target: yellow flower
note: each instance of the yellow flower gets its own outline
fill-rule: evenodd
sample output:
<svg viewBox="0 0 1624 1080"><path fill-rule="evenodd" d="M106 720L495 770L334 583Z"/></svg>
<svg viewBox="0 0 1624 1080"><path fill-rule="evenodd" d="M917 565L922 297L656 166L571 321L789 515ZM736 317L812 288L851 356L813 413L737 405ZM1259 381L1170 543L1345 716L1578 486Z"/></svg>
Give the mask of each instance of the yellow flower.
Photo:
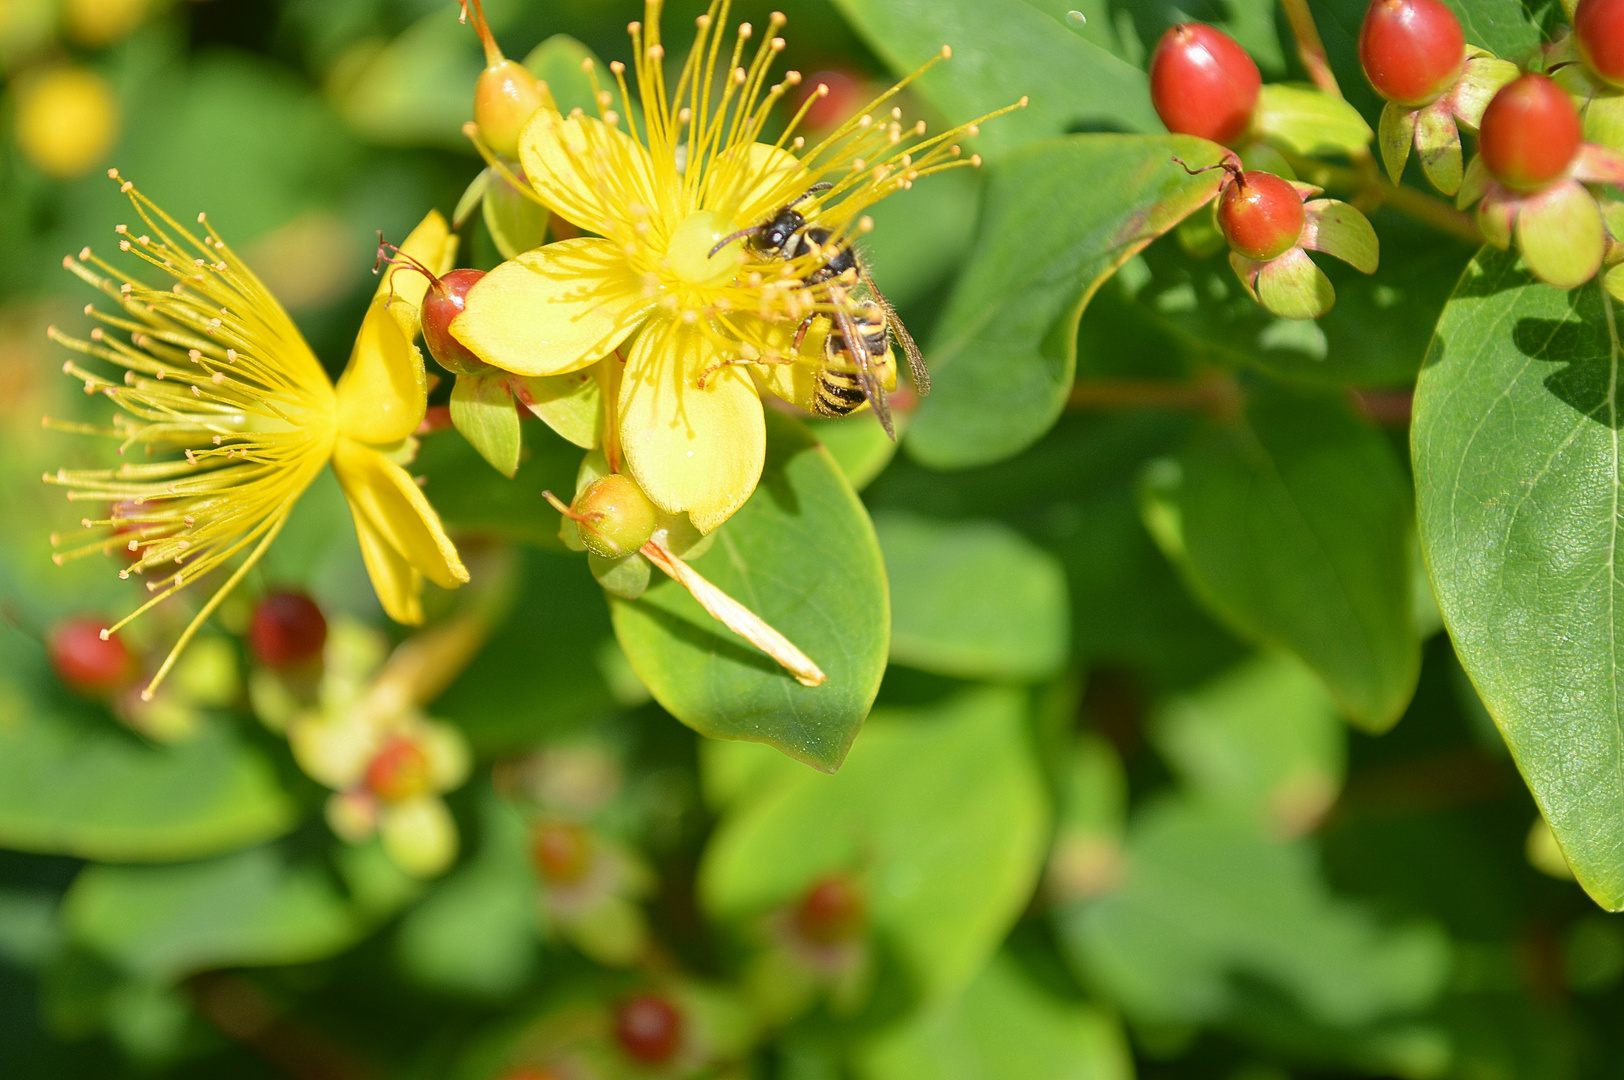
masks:
<svg viewBox="0 0 1624 1080"><path fill-rule="evenodd" d="M120 575L162 570L146 587L156 595L112 630L246 552L246 556L192 620L142 695L148 698L201 624L268 549L301 495L329 461L349 503L370 577L386 612L399 622L420 623L422 578L453 589L469 576L432 507L397 459L407 456L426 407L426 379L422 357L412 340L427 279L392 267L371 303L344 373L335 387L283 308L199 214L207 235L199 239L125 182L121 183L149 232L136 235L119 225L120 246L174 279L171 288L155 288L131 279L85 249L63 261L69 270L116 301L120 313L85 310L128 340L96 327L85 341L51 330L53 340L124 369L122 381L114 382L71 361L64 370L121 407L109 429L47 421L48 426L119 437L121 454L138 445L158 460L106 470L59 471L44 480L69 488L68 499L108 503L106 514L82 521L97 539L54 557L57 561L126 546L136 561ZM456 242L437 211L420 223L402 248L432 268L449 268Z"/></svg>
<svg viewBox="0 0 1624 1080"><path fill-rule="evenodd" d="M727 0L717 0L699 20L695 43L670 93L664 69L657 0L647 0L647 25L631 23L639 120L634 117L624 64L610 64L619 93L599 92L597 118L542 107L528 120L518 146L525 176L540 203L587 234L532 250L496 268L473 288L451 331L482 360L524 376L553 376L584 369L613 356L602 368L610 454L667 513L687 512L698 529L709 533L745 503L759 479L764 457L764 426L759 394L763 387L791 400L803 399L811 381L787 369L820 358L823 333L816 333L792 356L794 328L811 314L828 315L852 281L804 281L821 260L816 253L777 263L751 262L740 238L711 253L720 240L765 220L820 181L831 185L796 206L841 245L871 226L861 213L876 201L933 171L979 162L962 156L952 140L972 124L926 139L924 123L905 124L900 109L865 112L810 148L795 128L825 87L818 87L774 142L759 142L776 102L801 80L795 71L769 87L768 70L785 42L774 35L785 19L775 12L759 45L747 56L753 29L742 23L723 67ZM869 106L877 108L926 68L922 68Z"/></svg>

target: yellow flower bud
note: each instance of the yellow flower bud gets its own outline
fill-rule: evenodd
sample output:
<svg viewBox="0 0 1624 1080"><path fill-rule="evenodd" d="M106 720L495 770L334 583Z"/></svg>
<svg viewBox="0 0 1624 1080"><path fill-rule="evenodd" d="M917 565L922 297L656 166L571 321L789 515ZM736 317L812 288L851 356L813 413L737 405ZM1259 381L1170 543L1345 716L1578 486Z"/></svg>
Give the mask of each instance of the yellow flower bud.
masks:
<svg viewBox="0 0 1624 1080"><path fill-rule="evenodd" d="M105 47L123 39L140 24L148 9L148 0L65 0L64 13L68 34L77 43L92 48Z"/></svg>
<svg viewBox="0 0 1624 1080"><path fill-rule="evenodd" d="M97 165L111 148L119 133L119 107L110 85L98 74L80 67L59 67L25 81L18 89L16 139L25 158L40 170L58 178L69 179L82 175Z"/></svg>

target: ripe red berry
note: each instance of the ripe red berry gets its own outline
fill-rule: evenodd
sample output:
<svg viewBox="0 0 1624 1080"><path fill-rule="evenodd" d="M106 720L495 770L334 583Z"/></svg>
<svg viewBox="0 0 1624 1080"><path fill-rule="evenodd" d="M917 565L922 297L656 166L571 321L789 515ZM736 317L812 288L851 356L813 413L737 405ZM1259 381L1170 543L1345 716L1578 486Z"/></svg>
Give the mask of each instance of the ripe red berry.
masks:
<svg viewBox="0 0 1624 1080"><path fill-rule="evenodd" d="M1360 59L1364 72L1378 94L1403 106L1417 107L1429 104L1451 87L1460 75L1465 61L1465 42L1462 27L1453 12L1440 0L1373 0L1366 12L1359 40Z"/></svg>
<svg viewBox="0 0 1624 1080"><path fill-rule="evenodd" d="M449 371L461 374L472 374L487 366L450 333L449 325L465 308L466 294L486 273L476 269L457 269L437 278L432 278L420 310L420 322L425 343L434 359Z"/></svg>
<svg viewBox="0 0 1624 1080"><path fill-rule="evenodd" d="M1163 123L1172 133L1194 135L1226 144L1242 135L1249 125L1261 85L1261 75L1255 63L1239 44L1222 32L1204 24L1177 24L1164 33L1151 60L1150 73L1152 102Z"/></svg>
<svg viewBox="0 0 1624 1080"><path fill-rule="evenodd" d="M867 913L864 897L857 884L844 877L831 877L815 883L804 895L795 909L794 923L798 931L809 941L823 945L839 944L859 938L865 930Z"/></svg>
<svg viewBox="0 0 1624 1080"><path fill-rule="evenodd" d="M119 690L133 680L138 671L135 660L121 639L114 635L103 641L100 633L110 623L94 618L74 618L58 624L49 635L48 650L51 663L62 682L75 692L89 696L103 696Z"/></svg>
<svg viewBox="0 0 1624 1080"><path fill-rule="evenodd" d="M427 756L417 743L407 738L396 736L388 739L369 764L365 776L366 787L376 797L386 802L397 802L422 794L430 789L430 768Z"/></svg>
<svg viewBox="0 0 1624 1080"><path fill-rule="evenodd" d="M531 851L534 862L544 879L551 883L565 885L577 883L585 877L592 864L593 846L591 833L584 828L566 822L549 822L538 827L532 837Z"/></svg>
<svg viewBox="0 0 1624 1080"><path fill-rule="evenodd" d="M1570 97L1553 81L1543 75L1526 73L1499 90L1485 110L1480 129L1480 152L1490 173L1501 183L1518 191L1534 191L1560 177L1573 159L1582 141L1582 124Z"/></svg>
<svg viewBox="0 0 1624 1080"><path fill-rule="evenodd" d="M835 127L856 114L872 95L865 92L862 81L850 72L839 69L819 70L803 81L804 91L796 105L798 109L811 99L802 122L803 126L815 132ZM819 87L826 87L828 92L818 95Z"/></svg>
<svg viewBox="0 0 1624 1080"><path fill-rule="evenodd" d="M641 1062L652 1065L664 1064L674 1057L681 1043L683 1019L676 1006L662 995L643 994L627 999L617 1007L614 1018L614 1029L617 1040L628 1055Z"/></svg>
<svg viewBox="0 0 1624 1080"><path fill-rule="evenodd" d="M1275 258L1297 244L1305 223L1305 213L1302 197L1290 183L1275 175L1259 171L1248 171L1234 178L1225 188L1219 204L1218 221L1231 248L1248 258L1261 262Z"/></svg>
<svg viewBox="0 0 1624 1080"><path fill-rule="evenodd" d="M327 637L327 624L322 612L312 599L302 592L284 591L267 595L257 604L252 615L248 636L252 650L260 662L272 668L280 668L313 659L320 655Z"/></svg>
<svg viewBox="0 0 1624 1080"><path fill-rule="evenodd" d="M1624 88L1624 0L1580 0L1574 13L1573 22L1579 52L1587 67L1602 80L1616 87Z"/></svg>

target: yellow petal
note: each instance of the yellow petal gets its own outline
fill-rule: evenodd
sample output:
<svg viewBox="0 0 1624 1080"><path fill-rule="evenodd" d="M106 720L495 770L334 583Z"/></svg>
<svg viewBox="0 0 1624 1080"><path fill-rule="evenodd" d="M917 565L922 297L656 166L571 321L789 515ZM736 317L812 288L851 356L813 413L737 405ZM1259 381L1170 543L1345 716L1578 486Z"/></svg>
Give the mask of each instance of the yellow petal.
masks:
<svg viewBox="0 0 1624 1080"><path fill-rule="evenodd" d="M607 236L625 232L633 203L652 209L658 206L648 150L627 135L590 116L563 116L549 109L538 109L520 136L520 155L525 174L542 200L552 210L578 227Z"/></svg>
<svg viewBox="0 0 1624 1080"><path fill-rule="evenodd" d="M714 367L727 357L697 330L662 320L649 323L631 348L621 384L619 399L620 436L627 469L657 506L670 513L687 511L695 527L708 534L745 503L758 482L764 461L765 437L763 410L745 366ZM703 374L704 388L696 385Z"/></svg>
<svg viewBox="0 0 1624 1080"><path fill-rule="evenodd" d="M452 321L451 332L482 360L504 370L525 376L562 374L583 368L607 355L627 337L652 303L612 242L597 238L576 238L555 243L524 253L487 274L467 293L465 310Z"/></svg>
<svg viewBox="0 0 1624 1080"><path fill-rule="evenodd" d="M341 437L335 446L332 465L352 512L373 584L391 617L403 622L422 621L418 596L421 575L445 588L454 588L468 580L468 573L431 505L406 471L373 448Z"/></svg>
<svg viewBox="0 0 1624 1080"><path fill-rule="evenodd" d="M419 311L429 285L427 276L411 266L409 258L401 265L391 266L385 271L375 296L389 299L389 309L409 341L419 332ZM401 254L416 260L438 276L447 272L454 266L458 239L438 210L432 210L399 247Z"/></svg>
<svg viewBox="0 0 1624 1080"><path fill-rule="evenodd" d="M394 444L414 432L426 413L426 375L421 354L391 312L386 296L375 296L363 321L349 361L337 384L337 415L340 434L372 444Z"/></svg>

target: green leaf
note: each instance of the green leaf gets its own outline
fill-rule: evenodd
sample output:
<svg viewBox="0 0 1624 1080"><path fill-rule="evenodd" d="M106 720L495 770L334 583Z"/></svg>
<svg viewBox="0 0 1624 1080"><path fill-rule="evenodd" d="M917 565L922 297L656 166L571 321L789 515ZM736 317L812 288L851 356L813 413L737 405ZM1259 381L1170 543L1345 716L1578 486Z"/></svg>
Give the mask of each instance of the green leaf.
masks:
<svg viewBox="0 0 1624 1080"><path fill-rule="evenodd" d="M1365 909L1334 897L1316 872L1314 851L1306 842L1273 840L1255 825L1221 811L1165 798L1140 812L1129 831L1126 878L1114 893L1075 905L1060 916L1063 938L1086 977L1135 1019L1150 1024L1207 1024L1232 1017L1245 1001L1247 982L1259 982L1288 999L1308 1021L1342 1030L1371 1024L1390 1014L1425 1009L1443 988L1451 963L1448 939L1428 924L1385 927Z"/></svg>
<svg viewBox="0 0 1624 1080"><path fill-rule="evenodd" d="M1534 15L1543 8L1547 20L1556 5L1527 4L1520 0L1444 0L1460 19L1467 43L1487 49L1501 57L1518 61L1527 53L1540 45L1543 37L1540 21Z"/></svg>
<svg viewBox="0 0 1624 1080"><path fill-rule="evenodd" d="M1256 657L1193 692L1170 699L1157 712L1149 736L1190 791L1216 804L1240 811L1279 836L1301 835L1319 823L1338 795L1346 765L1346 731L1337 714L1336 705L1314 674L1290 656L1276 653Z"/></svg>
<svg viewBox="0 0 1624 1080"><path fill-rule="evenodd" d="M541 921L539 886L531 866L528 846L529 832L522 816L487 789L481 799L482 834L478 854L438 885L401 921L395 952L406 975L427 988L476 997L501 998L518 989L531 974L538 956Z"/></svg>
<svg viewBox="0 0 1624 1080"><path fill-rule="evenodd" d="M590 60L597 71L602 73L608 70L589 47L567 34L556 34L541 42L525 57L523 64L532 74L546 83L559 110L566 114L577 107L591 115L596 115L593 85L582 64Z"/></svg>
<svg viewBox="0 0 1624 1080"><path fill-rule="evenodd" d="M821 667L829 679L821 687L803 687L766 655L731 635L670 578L657 581L638 601L610 600L615 632L631 664L658 702L684 723L710 737L764 741L809 764L831 771L840 765L874 699L885 664L891 619L884 566L869 517L834 461L798 422L767 410L768 456L759 486L747 504L717 532L714 546L692 564L701 575L769 623Z"/></svg>
<svg viewBox="0 0 1624 1080"><path fill-rule="evenodd" d="M1182 566L1196 595L1245 637L1293 652L1320 676L1350 720L1366 730L1383 731L1397 721L1412 694L1420 669L1420 648L1414 620L1406 543L1411 526L1409 496L1399 464L1382 435L1355 418L1340 400L1261 389L1232 422L1203 422L1183 451L1178 465L1150 476L1145 489L1147 523L1170 559Z"/></svg>
<svg viewBox="0 0 1624 1080"><path fill-rule="evenodd" d="M832 456L854 490L861 491L888 466L897 451L897 444L887 436L883 428L866 412L860 415L838 419L813 418L805 422L809 430ZM894 414L899 427L905 427L906 419L899 414Z"/></svg>
<svg viewBox="0 0 1624 1080"><path fill-rule="evenodd" d="M1357 153L1365 148L1373 137L1372 130L1353 106L1310 85L1271 83L1261 88L1253 121L1264 139L1299 154L1316 156Z"/></svg>
<svg viewBox="0 0 1624 1080"><path fill-rule="evenodd" d="M517 411L504 373L487 375L458 375L450 396L450 414L455 427L491 466L508 478L512 478L518 469L520 454L520 425Z"/></svg>
<svg viewBox="0 0 1624 1080"><path fill-rule="evenodd" d="M491 173L483 201L483 219L498 250L505 259L512 259L544 244L550 213L529 194L516 190L502 175Z"/></svg>
<svg viewBox="0 0 1624 1080"><path fill-rule="evenodd" d="M993 522L939 523L897 511L874 518L892 587L891 661L938 674L994 681L1031 681L1051 675L1064 663L1069 649L1070 618L1064 573L1054 558L1009 528Z"/></svg>
<svg viewBox="0 0 1624 1080"><path fill-rule="evenodd" d="M921 462L939 468L965 467L1010 456L1034 442L1057 420L1070 390L1075 369L1078 318L1095 291L1119 266L1216 194L1221 171L1191 176L1173 158L1177 157L1196 169L1217 162L1221 150L1215 144L1189 137L1092 135L1045 141L1008 155L990 174L979 241L948 301L928 351L935 390L922 403L907 436L906 449Z"/></svg>
<svg viewBox="0 0 1624 1080"><path fill-rule="evenodd" d="M1007 954L999 954L958 997L920 1015L870 1044L861 1055L860 1074L868 1080L1131 1080L1134 1074L1131 1053L1117 1023L1099 1010L1077 1002L1061 1000L1037 988Z"/></svg>
<svg viewBox="0 0 1624 1080"><path fill-rule="evenodd" d="M434 146L464 150L468 144L460 129L472 116L472 88L482 67L477 39L472 34L449 32L438 13L422 18L388 44L370 48L363 46L346 54L331 80L330 97L338 114L356 132L373 142L404 146Z"/></svg>
<svg viewBox="0 0 1624 1080"><path fill-rule="evenodd" d="M938 55L945 44L953 49L953 56L920 79L917 87L955 124L966 123L1027 96L1029 107L987 123L976 145L987 155L1002 154L1027 142L1082 129L1153 132L1163 129L1150 103L1146 74L1068 30L1059 17L1023 0L1003 0L995 5L978 0L836 0L836 5L880 57L897 73L909 72Z"/></svg>
<svg viewBox="0 0 1624 1080"><path fill-rule="evenodd" d="M276 848L260 847L204 862L157 867L87 866L64 898L63 921L73 937L131 975L155 981L171 981L192 973L216 967L300 963L329 956L350 946L362 929L328 875L313 863L291 863Z"/></svg>
<svg viewBox="0 0 1624 1080"><path fill-rule="evenodd" d="M1506 741L1581 885L1608 910L1624 909L1624 765L1624 720L1617 691L1624 647L1615 612L1624 596L1613 566L1620 540L1619 333L1615 304L1596 282L1568 294L1530 280L1510 253L1485 250L1462 279L1443 317L1416 392L1413 449L1421 543L1444 619L1463 663Z"/></svg>
<svg viewBox="0 0 1624 1080"><path fill-rule="evenodd" d="M594 368L556 376L509 376L509 386L517 400L567 441L583 449L591 449L598 446L603 413L600 383Z"/></svg>
<svg viewBox="0 0 1624 1080"><path fill-rule="evenodd" d="M771 782L750 787L755 797L735 797L701 862L699 893L708 911L726 920L747 920L797 899L818 877L838 872L853 874L864 885L877 931L895 946L928 995L949 993L974 977L1027 903L1039 870L1047 834L1048 807L1028 739L1022 697L1015 691L984 689L962 694L930 708L877 711L841 772L834 776L764 765ZM761 748L738 744L718 748L706 761L761 757ZM726 771L747 775L753 770L735 765Z"/></svg>
<svg viewBox="0 0 1624 1080"><path fill-rule="evenodd" d="M931 177L876 204L870 212L875 227L862 240L863 259L886 297L901 310L926 301L949 281L974 242L980 199L979 174L973 170L955 170Z"/></svg>
<svg viewBox="0 0 1624 1080"><path fill-rule="evenodd" d="M114 861L159 861L200 857L259 843L287 832L296 824L297 806L281 786L270 763L221 723L207 723L196 738L163 747L144 743L106 715L78 709L26 705L0 706L0 836L0 847ZM6 634L6 648L21 648L16 635ZM0 696L16 693L13 686L0 684Z"/></svg>

